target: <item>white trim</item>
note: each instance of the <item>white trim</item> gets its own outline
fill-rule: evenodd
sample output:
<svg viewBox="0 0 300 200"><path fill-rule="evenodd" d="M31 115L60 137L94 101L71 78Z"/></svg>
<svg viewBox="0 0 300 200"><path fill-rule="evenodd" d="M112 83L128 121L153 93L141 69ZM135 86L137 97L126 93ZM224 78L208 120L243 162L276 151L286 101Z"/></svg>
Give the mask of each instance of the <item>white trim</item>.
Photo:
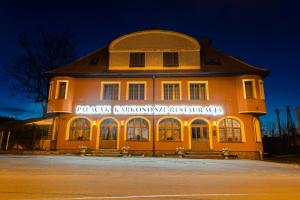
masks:
<svg viewBox="0 0 300 200"><path fill-rule="evenodd" d="M120 100L121 82L119 81L101 81L101 85L100 96L100 100L102 100L107 101L103 99L104 93L104 85L114 84L118 84L118 99L116 100Z"/></svg>
<svg viewBox="0 0 300 200"><path fill-rule="evenodd" d="M57 80L56 89L55 95L55 99L58 99L59 91L59 87L60 83L66 82L64 83L66 83L66 87L64 100L66 100L68 95L68 90L69 80Z"/></svg>
<svg viewBox="0 0 300 200"><path fill-rule="evenodd" d="M161 100L164 101L174 101L182 100L182 86L181 88L182 84L181 85L182 81L161 81ZM179 84L179 99L177 100L175 99L175 95L174 94L173 99L165 100L164 97L164 84Z"/></svg>
<svg viewBox="0 0 300 200"><path fill-rule="evenodd" d="M206 97L205 101L208 100L209 100L209 92L208 85L208 81L188 81L188 100L194 101L195 100L191 100L190 97L190 84L205 84L205 89ZM200 100L199 98L198 102Z"/></svg>
<svg viewBox="0 0 300 200"><path fill-rule="evenodd" d="M259 85L260 99L265 99L264 84L263 80L259 80L258 83Z"/></svg>
<svg viewBox="0 0 300 200"><path fill-rule="evenodd" d="M257 99L256 87L255 80L256 79L244 79L242 80L243 86L244 99L247 99L246 93L245 82L249 82L248 81L252 83L252 89L253 95L253 99Z"/></svg>
<svg viewBox="0 0 300 200"><path fill-rule="evenodd" d="M147 81L127 81L126 86L126 100L132 101L136 101L147 100ZM131 84L144 84L144 99L130 100L129 97L129 85Z"/></svg>
<svg viewBox="0 0 300 200"><path fill-rule="evenodd" d="M49 85L48 98L48 100L51 100L53 95L53 89L54 81L51 81Z"/></svg>

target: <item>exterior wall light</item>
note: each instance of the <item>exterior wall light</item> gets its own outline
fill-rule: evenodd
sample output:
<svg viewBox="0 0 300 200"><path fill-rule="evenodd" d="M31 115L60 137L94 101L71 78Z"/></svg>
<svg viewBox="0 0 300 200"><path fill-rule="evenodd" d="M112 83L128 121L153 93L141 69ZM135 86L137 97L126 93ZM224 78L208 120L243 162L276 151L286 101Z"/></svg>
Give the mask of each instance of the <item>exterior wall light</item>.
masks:
<svg viewBox="0 0 300 200"><path fill-rule="evenodd" d="M184 124L185 127L189 126L188 125L188 121L185 121Z"/></svg>
<svg viewBox="0 0 300 200"><path fill-rule="evenodd" d="M93 124L95 127L96 125L96 121L94 119Z"/></svg>
<svg viewBox="0 0 300 200"><path fill-rule="evenodd" d="M121 121L121 126L124 126L124 120Z"/></svg>

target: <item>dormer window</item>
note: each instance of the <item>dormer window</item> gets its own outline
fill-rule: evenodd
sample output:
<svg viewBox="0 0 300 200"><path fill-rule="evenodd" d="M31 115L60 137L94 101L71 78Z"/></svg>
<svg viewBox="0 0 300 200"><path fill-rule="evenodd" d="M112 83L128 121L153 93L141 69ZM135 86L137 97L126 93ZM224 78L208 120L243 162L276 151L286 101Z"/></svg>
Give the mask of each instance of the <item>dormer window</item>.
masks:
<svg viewBox="0 0 300 200"><path fill-rule="evenodd" d="M145 53L130 53L130 60L129 67L145 67Z"/></svg>
<svg viewBox="0 0 300 200"><path fill-rule="evenodd" d="M166 67L178 67L179 65L178 52L164 52L163 55L163 66Z"/></svg>

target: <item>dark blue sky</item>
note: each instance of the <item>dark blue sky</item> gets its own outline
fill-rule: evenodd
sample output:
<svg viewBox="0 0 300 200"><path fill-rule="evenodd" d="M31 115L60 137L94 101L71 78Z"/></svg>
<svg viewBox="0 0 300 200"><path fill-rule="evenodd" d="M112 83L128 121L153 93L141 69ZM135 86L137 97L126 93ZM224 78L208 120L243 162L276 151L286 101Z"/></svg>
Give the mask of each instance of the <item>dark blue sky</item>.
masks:
<svg viewBox="0 0 300 200"><path fill-rule="evenodd" d="M200 39L206 36L211 38L215 47L226 53L239 57L251 64L267 68L272 71L271 75L265 80L267 107L269 114L263 119L267 121L275 119L274 110L277 107L284 112L285 106L290 105L294 113L296 107L300 105L300 83L299 79L300 69L299 63L300 53L299 49L300 43L300 6L297 1L255 0L244 1L240 0L222 1L217 0L201 1L191 1L187 0L177 1L158 0L144 1L99 1L57 1L53 0L49 1L11 1L1 1L0 6L0 70L2 71L14 57L20 53L17 42L19 32L33 33L40 27L50 31L59 32L70 31L79 39L78 50L78 57L109 43L113 39L125 33L154 27L158 29L167 29L186 33ZM0 115L8 115L14 117L23 118L40 115L40 109L32 101L21 96L12 90L9 78L0 72L0 89L1 93L0 104ZM283 112L281 118L285 117Z"/></svg>

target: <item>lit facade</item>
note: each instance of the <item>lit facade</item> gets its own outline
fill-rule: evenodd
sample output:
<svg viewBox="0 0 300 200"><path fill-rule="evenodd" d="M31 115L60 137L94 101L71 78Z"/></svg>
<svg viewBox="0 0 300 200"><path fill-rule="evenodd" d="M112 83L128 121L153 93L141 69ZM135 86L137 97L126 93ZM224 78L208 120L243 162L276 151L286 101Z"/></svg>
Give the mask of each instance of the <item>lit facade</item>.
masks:
<svg viewBox="0 0 300 200"><path fill-rule="evenodd" d="M79 145L84 145L93 150L104 149L120 149L125 146L129 146L131 151L148 155L159 155L175 152L176 147L182 147L187 151L219 151L226 148L243 158L258 158L263 149L260 129L259 116L266 114L263 78L268 74L267 70L250 65L236 58L227 55L212 47L209 41L199 41L187 35L177 32L157 30L148 30L128 34L120 37L111 42L108 46L97 50L67 65L48 72L47 76L51 77L47 112L55 114L52 133L52 140L53 148L62 151L71 151L78 150Z"/></svg>

